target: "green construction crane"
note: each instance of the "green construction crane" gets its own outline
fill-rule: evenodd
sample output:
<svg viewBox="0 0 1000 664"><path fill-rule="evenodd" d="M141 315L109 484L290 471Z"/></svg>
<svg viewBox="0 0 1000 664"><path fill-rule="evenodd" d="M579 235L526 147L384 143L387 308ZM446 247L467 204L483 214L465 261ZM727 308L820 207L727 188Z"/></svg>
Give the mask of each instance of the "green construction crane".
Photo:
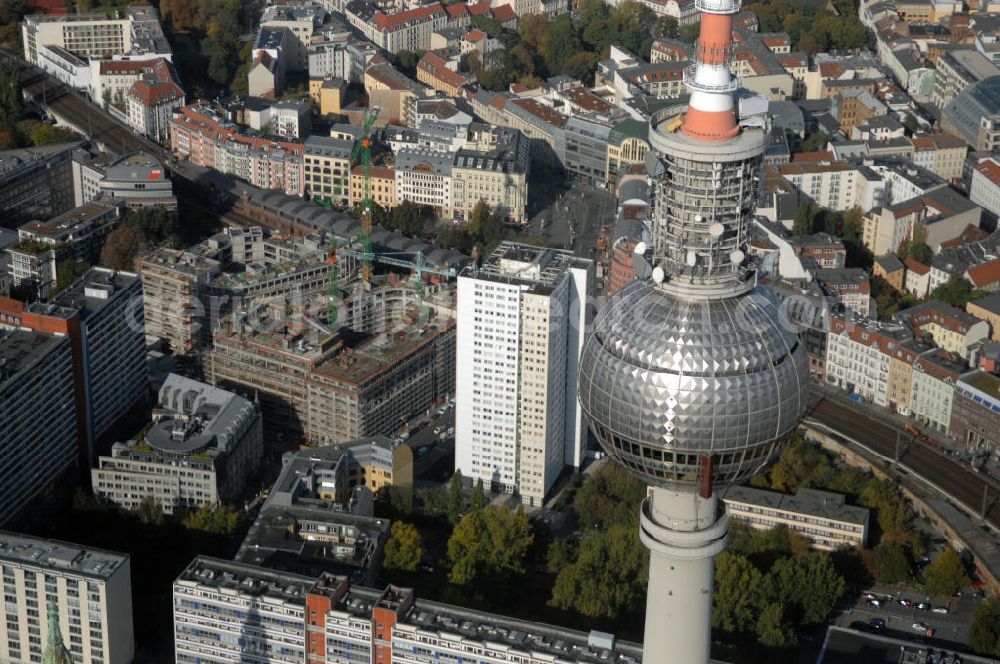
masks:
<svg viewBox="0 0 1000 664"><path fill-rule="evenodd" d="M351 157L352 165L360 155L362 168L363 182L363 195L361 208L362 216L362 231L361 236L363 252L362 263L362 277L366 282L370 281L372 274L372 260L373 252L371 240L374 205L371 195L371 172L372 168L371 151L372 141L370 135L370 130L379 113L378 106L367 110L364 117L362 138L355 144Z"/></svg>

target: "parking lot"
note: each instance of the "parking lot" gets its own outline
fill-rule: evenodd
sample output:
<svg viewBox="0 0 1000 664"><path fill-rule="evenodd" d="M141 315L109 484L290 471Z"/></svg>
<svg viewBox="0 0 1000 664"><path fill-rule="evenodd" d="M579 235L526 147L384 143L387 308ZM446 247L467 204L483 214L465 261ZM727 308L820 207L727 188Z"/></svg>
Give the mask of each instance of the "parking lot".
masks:
<svg viewBox="0 0 1000 664"><path fill-rule="evenodd" d="M861 628L865 624L866 630L892 637L957 649L962 649L968 642L970 621L978 601L971 591L965 590L961 598L953 598L946 602L939 598L929 598L914 592L886 592L872 591L874 601L865 598L868 594L861 596L855 605L840 616L836 621L839 626ZM925 631L914 628L918 622L933 630L933 636L928 637ZM931 608L916 608L922 603L929 604ZM909 606L902 605L899 601L910 602Z"/></svg>
<svg viewBox="0 0 1000 664"><path fill-rule="evenodd" d="M449 402L423 416L410 421L405 441L413 450L415 466L414 471L414 479L417 486L435 485L447 479L439 472L440 467L449 466L453 471L454 445L454 426L455 420L453 402ZM403 442L398 434L395 441Z"/></svg>

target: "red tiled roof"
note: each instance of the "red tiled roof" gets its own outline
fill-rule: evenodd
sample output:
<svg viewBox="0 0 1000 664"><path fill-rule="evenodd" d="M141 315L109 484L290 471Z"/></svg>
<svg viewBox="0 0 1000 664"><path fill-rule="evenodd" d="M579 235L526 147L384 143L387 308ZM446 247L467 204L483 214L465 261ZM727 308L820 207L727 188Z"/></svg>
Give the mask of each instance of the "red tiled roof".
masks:
<svg viewBox="0 0 1000 664"><path fill-rule="evenodd" d="M514 20L517 20L517 16L513 9L510 5L502 5L492 9L492 14L494 19L502 23Z"/></svg>
<svg viewBox="0 0 1000 664"><path fill-rule="evenodd" d="M449 16L453 18L456 18L467 15L469 13L467 9L465 4L459 2L446 6L445 9Z"/></svg>
<svg viewBox="0 0 1000 664"><path fill-rule="evenodd" d="M476 16L485 16L490 14L490 7L489 3L485 2L481 2L471 5L467 5L467 9L471 15Z"/></svg>
<svg viewBox="0 0 1000 664"><path fill-rule="evenodd" d="M839 63L821 63L819 69L822 78L838 78L845 73L845 69L843 65Z"/></svg>
<svg viewBox="0 0 1000 664"><path fill-rule="evenodd" d="M1000 186L1000 165L995 160L990 159L982 162L976 166L976 170L995 185Z"/></svg>
<svg viewBox="0 0 1000 664"><path fill-rule="evenodd" d="M907 269L921 276L925 275L930 272L930 267L921 263L911 256L909 256L903 261L907 268Z"/></svg>
<svg viewBox="0 0 1000 664"><path fill-rule="evenodd" d="M954 248L975 242L985 240L990 234L974 224L969 224L963 232L956 238L941 243L941 250L945 249Z"/></svg>
<svg viewBox="0 0 1000 664"><path fill-rule="evenodd" d="M487 38L487 34L481 30L475 29L470 29L464 37L467 41L475 43L483 40Z"/></svg>
<svg viewBox="0 0 1000 664"><path fill-rule="evenodd" d="M378 29L382 31L392 31L411 23L415 23L423 21L438 15L444 15L446 12L438 2L434 4L401 12L391 15L387 15L380 11L375 14L372 19Z"/></svg>
<svg viewBox="0 0 1000 664"><path fill-rule="evenodd" d="M551 125L561 128L566 125L568 118L551 108L540 103L533 99L522 99L511 100L510 103L519 107L525 111Z"/></svg>
<svg viewBox="0 0 1000 664"><path fill-rule="evenodd" d="M836 158L832 151L814 151L812 152L804 152L793 155L792 160L793 163L826 161L834 161Z"/></svg>
<svg viewBox="0 0 1000 664"><path fill-rule="evenodd" d="M974 286L980 287L995 283L1000 281L1000 259L996 259L971 268L967 272L968 278Z"/></svg>
<svg viewBox="0 0 1000 664"><path fill-rule="evenodd" d="M425 72L438 81L449 87L457 88L466 82L466 77L448 68L446 62L438 55L428 50L418 63L417 69Z"/></svg>
<svg viewBox="0 0 1000 664"><path fill-rule="evenodd" d="M183 89L172 81L164 82L152 82L140 80L133 84L129 92L130 97L137 99L144 106L153 106L168 102L182 100L185 94Z"/></svg>

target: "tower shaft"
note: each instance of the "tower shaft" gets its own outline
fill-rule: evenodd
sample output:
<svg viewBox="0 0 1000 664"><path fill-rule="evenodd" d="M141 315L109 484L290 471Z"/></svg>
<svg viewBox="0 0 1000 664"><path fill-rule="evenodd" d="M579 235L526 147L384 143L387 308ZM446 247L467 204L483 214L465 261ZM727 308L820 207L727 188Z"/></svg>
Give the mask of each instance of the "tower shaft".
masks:
<svg viewBox="0 0 1000 664"><path fill-rule="evenodd" d="M640 515L640 539L651 551L644 640L644 664L708 664L710 655L714 556L724 549L728 532L728 519L724 512L720 512L717 494L707 498L691 491L653 488L651 495L642 504Z"/></svg>

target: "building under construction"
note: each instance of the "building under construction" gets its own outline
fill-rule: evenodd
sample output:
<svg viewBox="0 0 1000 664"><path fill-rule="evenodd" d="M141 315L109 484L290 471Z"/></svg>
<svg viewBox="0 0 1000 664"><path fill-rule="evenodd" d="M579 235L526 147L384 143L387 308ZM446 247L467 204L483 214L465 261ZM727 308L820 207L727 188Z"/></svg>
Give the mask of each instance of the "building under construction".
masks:
<svg viewBox="0 0 1000 664"><path fill-rule="evenodd" d="M453 394L455 363L454 286L447 285L418 286L379 276L369 284L360 281L344 290L337 317L340 327L333 332L326 327L326 317L305 310L289 311L284 303L262 303L251 312L239 309L221 321L213 336L212 348L204 354L205 374L212 383L244 393L255 392L260 397L266 428L283 430L312 444L327 444L397 431L405 422Z"/></svg>

